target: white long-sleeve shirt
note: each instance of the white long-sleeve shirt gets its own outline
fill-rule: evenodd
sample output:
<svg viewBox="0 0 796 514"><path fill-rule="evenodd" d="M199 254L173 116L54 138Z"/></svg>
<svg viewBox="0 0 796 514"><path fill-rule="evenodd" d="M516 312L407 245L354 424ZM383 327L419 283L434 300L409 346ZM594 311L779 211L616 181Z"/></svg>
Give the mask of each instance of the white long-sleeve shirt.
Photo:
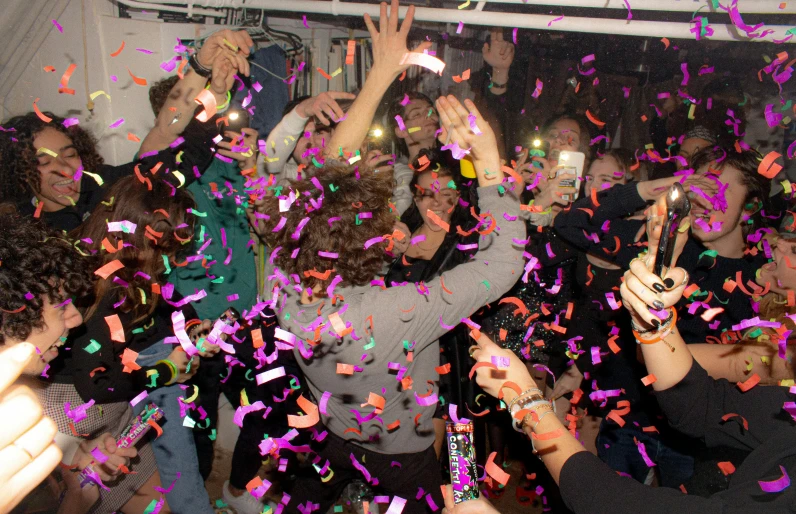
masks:
<svg viewBox="0 0 796 514"><path fill-rule="evenodd" d="M301 116L297 113L297 109L292 109L266 137L267 156L261 151L258 158L257 168L259 176L276 175L277 182L283 179L296 179L298 175L298 165L291 158L292 153L309 119Z"/></svg>

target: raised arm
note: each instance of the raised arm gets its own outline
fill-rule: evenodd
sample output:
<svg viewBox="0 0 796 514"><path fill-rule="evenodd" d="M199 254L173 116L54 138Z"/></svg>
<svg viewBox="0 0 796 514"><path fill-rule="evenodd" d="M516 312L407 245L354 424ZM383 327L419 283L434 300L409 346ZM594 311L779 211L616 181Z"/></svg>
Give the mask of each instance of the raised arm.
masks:
<svg viewBox="0 0 796 514"><path fill-rule="evenodd" d="M144 154L165 149L176 140L185 129L192 118L198 105L196 99L205 87L209 77L200 74L190 67L182 79L175 84L158 116L155 125L142 142L139 153ZM249 76L249 65L246 59L250 52L253 42L246 31L221 30L210 36L195 56L199 67L205 70L207 75L212 72L214 66L223 66L236 69L245 75ZM215 98L216 105L221 106L226 103L228 88L223 91L217 81L211 91Z"/></svg>
<svg viewBox="0 0 796 514"><path fill-rule="evenodd" d="M398 0L392 0L389 11L386 3L382 2L378 30L368 14L363 15L372 40L374 64L360 93L348 111L346 119L338 126L326 148L326 156L337 157L341 149L347 152L353 152L359 149L367 134L376 111L385 93L394 80L405 70L409 68L410 64L402 64L402 60L409 51L406 43L414 12L414 6L409 7L399 30L398 25ZM424 42L412 52L421 53L430 46L431 42Z"/></svg>
<svg viewBox="0 0 796 514"><path fill-rule="evenodd" d="M713 380L695 360L677 329L674 306L681 297L689 280L686 271L681 268L670 268L662 279L650 271L654 266L655 252L649 254L632 262L621 287L623 304L630 312L635 330L634 334L640 345L648 372L657 378L652 385L660 404L672 427L690 436L704 438L707 445L712 446L722 444L751 450L789 423L781 418L783 402L789 401L786 388L759 386L745 392L725 380ZM648 225L650 247L656 248L661 230L659 217L652 216ZM748 422L748 430L742 431L737 424L723 423L723 415L738 414ZM674 263L687 238L687 230L677 234Z"/></svg>

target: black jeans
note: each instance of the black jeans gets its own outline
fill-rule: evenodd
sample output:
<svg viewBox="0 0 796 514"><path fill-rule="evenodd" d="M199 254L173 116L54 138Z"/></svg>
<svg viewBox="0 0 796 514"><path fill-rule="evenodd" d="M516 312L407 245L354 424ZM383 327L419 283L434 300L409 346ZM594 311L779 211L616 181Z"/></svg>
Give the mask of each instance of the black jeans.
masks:
<svg viewBox="0 0 796 514"><path fill-rule="evenodd" d="M346 486L356 478L362 478L364 474L352 465L351 454L364 465L374 478L378 478L378 485L371 487L376 495L399 496L407 501L402 514L424 514L432 512L426 500L426 495L430 495L434 503L440 510L444 505L440 487L443 483L438 461L433 446L422 452L402 454L382 454L365 449L330 432L322 443L314 443L314 450L321 458L318 466L323 466L327 459L335 475L327 482L322 484L320 477L312 468L308 468L297 478L290 491L291 500L286 511L293 513L298 512L298 505L305 505L308 501L321 506L318 512L325 513L335 503ZM423 488L423 496L416 500L420 488ZM401 466L393 466L392 462L397 462Z"/></svg>

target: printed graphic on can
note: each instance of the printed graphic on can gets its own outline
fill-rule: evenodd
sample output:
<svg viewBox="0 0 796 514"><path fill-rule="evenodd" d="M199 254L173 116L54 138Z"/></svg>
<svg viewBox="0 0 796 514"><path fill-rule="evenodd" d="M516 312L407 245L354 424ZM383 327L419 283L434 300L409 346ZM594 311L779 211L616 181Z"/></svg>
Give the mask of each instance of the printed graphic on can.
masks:
<svg viewBox="0 0 796 514"><path fill-rule="evenodd" d="M478 481L478 475L475 451L472 438L473 434L473 423L456 423L448 422L446 425L450 475L455 504L479 498Z"/></svg>

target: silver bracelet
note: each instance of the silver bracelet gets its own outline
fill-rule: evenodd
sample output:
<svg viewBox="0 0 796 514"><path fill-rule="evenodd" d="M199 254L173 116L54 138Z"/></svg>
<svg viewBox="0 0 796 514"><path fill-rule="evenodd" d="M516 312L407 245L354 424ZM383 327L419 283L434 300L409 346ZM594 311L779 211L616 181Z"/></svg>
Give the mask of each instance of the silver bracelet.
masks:
<svg viewBox="0 0 796 514"><path fill-rule="evenodd" d="M543 392L537 387L527 389L518 395L508 404L507 409L510 412L513 405L519 400L526 395L532 392L536 391L542 396L544 396Z"/></svg>

